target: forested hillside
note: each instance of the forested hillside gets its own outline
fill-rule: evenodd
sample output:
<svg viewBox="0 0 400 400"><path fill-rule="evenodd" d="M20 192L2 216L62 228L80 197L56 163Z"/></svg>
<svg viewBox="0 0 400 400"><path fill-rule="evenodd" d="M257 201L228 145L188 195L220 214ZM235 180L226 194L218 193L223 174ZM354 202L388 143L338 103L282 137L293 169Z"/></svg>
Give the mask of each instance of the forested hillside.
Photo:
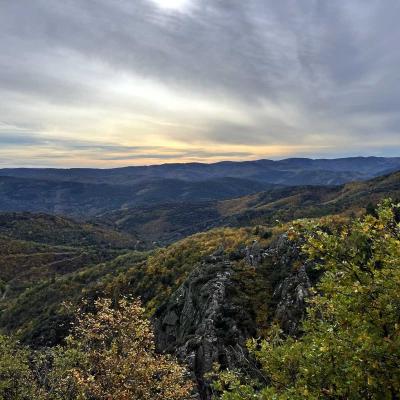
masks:
<svg viewBox="0 0 400 400"><path fill-rule="evenodd" d="M27 178L18 178L6 176L0 176L0 211L19 211L42 212L75 217L82 219L108 211L151 204L157 206L166 202L206 201L233 198L269 188L270 184L255 181L236 178L219 178L212 180L193 182L174 179L158 180L152 179L148 181L135 183L131 185L124 185L96 183L86 183L71 181L62 181L42 180Z"/></svg>
<svg viewBox="0 0 400 400"><path fill-rule="evenodd" d="M100 323L111 344L114 339L127 346L136 341L122 327L152 323L136 339L147 349L139 357L151 367L158 353L171 355L160 362L159 378L172 367L183 391L172 385L171 400L194 395L203 400L220 397L224 399L277 398L340 398L342 392L346 398L388 398L399 389L395 374L399 367L397 323L400 319L400 304L395 294L398 260L399 210L395 204L387 202L379 208L377 204L387 197L399 198L400 174L394 173L368 181L329 187L285 187L225 201L190 204L169 203L158 207L150 206L101 214L90 223L54 215L13 212L0 214L0 323L2 352L8 355L0 364L6 376L19 376L20 386L14 387L6 377L2 387L27 391L24 399L34 395L47 399L58 399L50 387L66 399L76 400L83 392L91 398L98 389L108 393L122 383L112 367L108 372L114 380L106 381L91 363L99 362L104 374L111 365L104 355L113 354L130 375L129 358L123 347L98 347L93 329ZM336 382L343 373L324 369L326 356L345 366L350 382ZM362 361L352 360L350 348L354 348ZM321 306L330 318L320 322ZM18 356L21 364L11 364L11 354ZM70 382L69 386L56 378L62 375ZM363 309L363 304L371 304L378 309ZM141 347L130 348L132 358ZM124 312L138 315L132 321ZM175 379L167 374L165 384ZM31 368L41 371L29 376ZM157 394L149 394L149 399L158 399Z"/></svg>
<svg viewBox="0 0 400 400"><path fill-rule="evenodd" d="M343 213L348 214L362 212L367 206L376 204L385 197L400 199L400 172L394 173L363 182L354 182L339 186L306 186L278 188L274 187L269 190L242 197L213 202L200 202L170 203L154 206L150 205L114 211L98 215L94 220L99 223L103 223L119 231L126 232L136 235L149 243L153 241L165 245L194 233L221 226L228 226L233 227L263 225L272 226L299 218L320 216Z"/></svg>
<svg viewBox="0 0 400 400"><path fill-rule="evenodd" d="M190 390L190 380L201 399L218 398L227 399L274 398L338 398L344 393L353 398L395 398L400 388L397 374L400 364L398 322L400 318L398 290L399 209L387 203L358 221L348 217L327 217L322 219L304 220L269 230L265 228L226 228L195 235L168 247L147 254L129 251L124 255L51 278L44 277L14 299L3 296L1 319L3 331L14 335L35 350L27 350L3 336L0 341L3 353L8 355L0 363L7 372L20 377L16 388L13 380L6 382L4 390L38 391L44 399L57 398L43 386L42 378L54 386L53 374L67 376L73 386L66 386L61 379L56 389L69 399L76 399L77 393L93 393L101 387L105 394L118 383L108 350L95 344L97 326L104 326L104 332L112 340L127 336L130 324L135 324L134 313L153 321L155 346L158 351L171 353L190 369L192 375L185 390ZM140 296L145 309L142 313L129 308L130 296ZM129 362L129 354L113 346L119 365ZM44 362L50 362L51 372L41 369L39 375L29 375L29 368L36 368ZM71 325L76 316L75 306L84 307L77 329ZM170 359L164 368L174 368L176 380L186 379ZM105 381L96 365L109 369L109 380ZM21 364L10 364L10 353L18 355ZM187 398L189 391L174 394L174 399ZM137 340L145 345L138 333L123 346ZM88 348L79 360L70 357ZM63 340L71 328L73 335L67 342ZM262 338L263 342L246 342L251 338ZM62 346L42 351L47 346L53 346L58 343ZM111 307L120 302L119 312ZM64 300L73 301L69 306L63 304ZM93 368L94 376L86 375ZM154 393L148 398L159 399ZM25 357L31 351L30 362ZM341 380L345 372L348 380Z"/></svg>

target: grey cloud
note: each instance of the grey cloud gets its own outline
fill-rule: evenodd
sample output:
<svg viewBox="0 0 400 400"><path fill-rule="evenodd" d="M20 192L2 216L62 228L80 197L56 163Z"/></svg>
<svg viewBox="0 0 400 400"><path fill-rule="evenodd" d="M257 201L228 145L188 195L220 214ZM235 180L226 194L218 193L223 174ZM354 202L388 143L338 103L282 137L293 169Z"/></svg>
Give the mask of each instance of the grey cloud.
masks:
<svg viewBox="0 0 400 400"><path fill-rule="evenodd" d="M125 146L113 143L100 143L94 140L86 140L72 139L60 137L53 137L35 133L26 132L22 133L18 132L10 133L2 132L0 129L0 147L31 147L42 146L53 148L57 148L68 151L81 151L108 152L128 153L136 151L160 150L164 148L160 146Z"/></svg>
<svg viewBox="0 0 400 400"><path fill-rule="evenodd" d="M127 146L111 143L99 143L94 141L84 140L73 140L66 138L56 138L38 134L26 132L22 134L18 132L10 133L0 132L0 156L2 149L13 149L17 152L21 149L25 148L36 149L49 149L48 153L40 152L30 156L39 159L66 159L72 154L83 154L90 158L98 160L109 161L138 160L143 159L166 160L193 158L197 159L202 158L206 159L210 158L249 157L254 154L246 152L219 151L219 152L205 151L199 148L187 150L161 146ZM49 150L57 150L57 153L52 152Z"/></svg>
<svg viewBox="0 0 400 400"><path fill-rule="evenodd" d="M383 36L387 39L383 23L375 17L363 22L351 18L344 2L309 1L305 7L302 1L254 1L244 2L211 0L199 1L191 13L165 15L147 0L111 2L98 0L86 1L71 0L51 6L44 0L32 2L6 2L2 25L8 36L16 39L28 54L37 50L45 55L53 54L54 59L63 55L54 49L68 49L121 69L131 71L190 88L227 91L248 98L268 97L286 95L282 91L287 84L299 86L316 83L309 79L319 75L330 81L326 83L356 83L360 76L366 75L371 64L376 63L376 54L371 54L371 35L357 35L357 29L373 31L378 34L373 43ZM375 9L375 14L382 13L381 19L389 18L399 8L394 0L390 0L383 5L353 1L355 15L364 8ZM296 75L306 66L317 71L310 77ZM380 46L373 51L383 57ZM362 26L362 22L371 26Z"/></svg>
<svg viewBox="0 0 400 400"><path fill-rule="evenodd" d="M44 145L46 142L42 139L32 135L13 133L4 133L0 132L0 148L20 146Z"/></svg>
<svg viewBox="0 0 400 400"><path fill-rule="evenodd" d="M90 75L90 62L113 69L116 75L126 73L167 84L171 88L215 99L231 99L255 121L248 125L225 121L201 120L204 129L198 133L198 140L230 144L306 143L310 133L318 132L322 139L340 147L351 134L353 143L360 142L378 132L383 143L400 141L400 122L397 111L400 107L400 54L398 47L400 36L400 3L396 0L379 1L351 0L326 1L322 0L252 0L246 1L224 0L194 0L187 12L165 12L148 0L110 2L106 0L70 0L50 3L46 0L29 1L0 1L0 89L4 94L0 100L9 110L17 100L11 94L27 94L33 99L45 99L53 103L87 106L105 103L98 89L84 79ZM295 124L281 116L276 119L257 115L263 100L284 105L292 105L304 118L301 124ZM115 148L103 148L99 144L98 151L135 151ZM69 143L70 148L84 150L86 145ZM372 115L376 121L369 127L364 124ZM170 131L171 138L181 138L181 133ZM86 70L81 64L86 61L89 65Z"/></svg>
<svg viewBox="0 0 400 400"><path fill-rule="evenodd" d="M221 158L228 159L226 158L249 157L254 155L248 152L209 152L205 151L198 149L200 150L182 151L172 152L167 154L163 153L149 153L127 154L120 156L106 156L100 157L97 159L102 160L116 161L149 159L162 160L168 160L191 159L210 159Z"/></svg>

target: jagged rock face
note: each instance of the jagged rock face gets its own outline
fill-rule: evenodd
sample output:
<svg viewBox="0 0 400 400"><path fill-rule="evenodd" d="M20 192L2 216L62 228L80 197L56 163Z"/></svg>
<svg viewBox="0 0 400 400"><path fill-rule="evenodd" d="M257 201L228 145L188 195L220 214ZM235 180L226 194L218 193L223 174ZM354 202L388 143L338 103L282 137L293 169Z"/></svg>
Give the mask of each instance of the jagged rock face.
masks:
<svg viewBox="0 0 400 400"><path fill-rule="evenodd" d="M309 277L306 272L306 268L303 264L298 270L283 280L274 291L274 298L278 298L279 302L276 308L275 315L275 319L279 324L284 332L290 335L297 335L299 331L299 324L304 315L306 307L306 300L310 295L310 290L312 285Z"/></svg>
<svg viewBox="0 0 400 400"><path fill-rule="evenodd" d="M160 308L156 314L155 325L157 346L160 350L174 353L188 364L198 384L200 399L207 399L211 398L211 389L204 375L212 369L213 363L217 362L226 367L233 368L241 363L242 351L246 338L254 334L254 330L249 332L241 326L239 322L242 318L243 310L231 303L227 289L231 285L232 263L223 256L212 256L199 265L191 274L183 285L177 290L166 304Z"/></svg>
<svg viewBox="0 0 400 400"><path fill-rule="evenodd" d="M281 272L280 276L276 280L273 284L273 302L275 309L273 320L278 323L283 331L289 335L297 335L299 332L299 326L304 316L306 309L306 300L311 294L311 288L320 275L315 270L305 259L301 252L302 241L289 241L286 234L280 236L275 244L265 251L263 258L272 257L277 270Z"/></svg>
<svg viewBox="0 0 400 400"><path fill-rule="evenodd" d="M204 375L211 370L214 363L218 362L223 368L237 368L246 364L245 340L258 334L255 315L249 308L239 304L233 293L238 290L238 284L235 278L235 263L245 262L248 268L264 268L267 264L271 274L265 275L264 279L269 279L272 292L269 297L266 293L265 300L268 304L269 315L265 316L266 320L278 322L287 334L297 334L299 325L305 311L306 299L310 294L312 283L308 273L309 266L305 264L300 254L300 244L289 240L285 234L265 250L256 242L246 248L242 248L227 256L221 249L196 266L185 282L156 313L154 320L157 346L160 351L172 353L188 364L198 385L200 399L207 400L211 398L211 391L209 383Z"/></svg>

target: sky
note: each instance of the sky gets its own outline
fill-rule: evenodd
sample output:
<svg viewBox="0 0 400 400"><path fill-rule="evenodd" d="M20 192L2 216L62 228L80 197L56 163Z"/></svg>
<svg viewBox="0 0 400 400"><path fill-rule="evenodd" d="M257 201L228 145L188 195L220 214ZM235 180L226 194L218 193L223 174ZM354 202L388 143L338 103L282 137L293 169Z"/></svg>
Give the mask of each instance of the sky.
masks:
<svg viewBox="0 0 400 400"><path fill-rule="evenodd" d="M224 160L278 159L292 157L330 158L361 155L400 156L400 2L396 0L140 0L0 0L0 166L108 167L179 162L212 162Z"/></svg>

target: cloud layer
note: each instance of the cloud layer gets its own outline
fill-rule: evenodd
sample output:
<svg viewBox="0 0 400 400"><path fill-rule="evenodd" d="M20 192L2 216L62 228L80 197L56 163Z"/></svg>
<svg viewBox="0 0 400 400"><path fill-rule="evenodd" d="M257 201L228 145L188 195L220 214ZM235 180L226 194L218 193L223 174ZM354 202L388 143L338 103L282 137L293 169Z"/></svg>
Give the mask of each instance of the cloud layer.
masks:
<svg viewBox="0 0 400 400"><path fill-rule="evenodd" d="M400 38L400 3L396 0L340 0L333 2L321 0L237 0L99 0L66 0L62 2L0 0L0 164L5 165L104 166L181 161L213 161L223 159L246 159L263 157L365 155L397 155L400 149L400 53L398 45Z"/></svg>

